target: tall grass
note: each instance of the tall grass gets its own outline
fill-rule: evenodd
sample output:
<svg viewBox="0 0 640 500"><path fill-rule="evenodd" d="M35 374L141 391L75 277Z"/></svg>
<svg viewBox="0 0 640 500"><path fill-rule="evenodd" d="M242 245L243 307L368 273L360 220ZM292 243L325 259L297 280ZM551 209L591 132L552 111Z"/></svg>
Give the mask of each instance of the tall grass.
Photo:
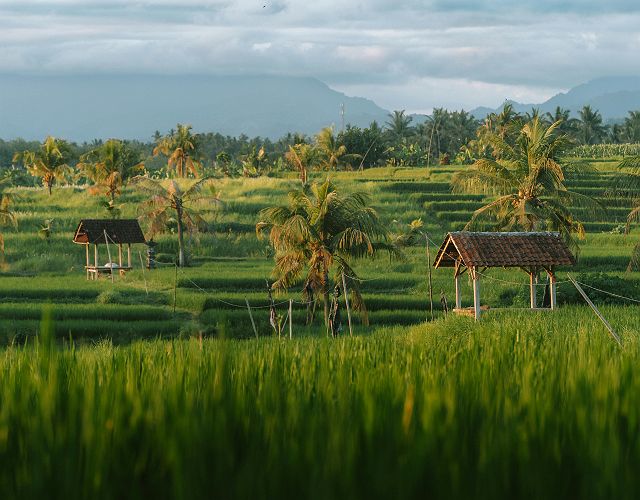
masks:
<svg viewBox="0 0 640 500"><path fill-rule="evenodd" d="M69 498L416 498L637 498L640 488L637 472L640 461L640 379L635 376L640 356L638 329L640 318L623 309L604 308L605 313L624 337L625 349L618 349L588 310L571 307L556 314L537 315L529 313L488 314L480 325L460 317L407 330L386 330L369 337L254 341L204 340L141 343L119 348L104 343L93 347L58 348L46 339L34 345L4 349L0 358L0 497L5 498L41 498L56 495Z"/></svg>

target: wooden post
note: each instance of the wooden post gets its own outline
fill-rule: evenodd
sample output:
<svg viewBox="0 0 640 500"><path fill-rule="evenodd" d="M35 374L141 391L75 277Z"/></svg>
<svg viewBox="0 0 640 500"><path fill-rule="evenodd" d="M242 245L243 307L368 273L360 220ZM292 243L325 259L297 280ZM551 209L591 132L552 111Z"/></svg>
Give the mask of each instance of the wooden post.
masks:
<svg viewBox="0 0 640 500"><path fill-rule="evenodd" d="M178 270L178 266L176 262L175 267L174 290L173 299L173 310L174 316L176 311L177 293L177 288Z"/></svg>
<svg viewBox="0 0 640 500"><path fill-rule="evenodd" d="M123 253L122 244L118 244L118 251L119 267L122 268L122 263Z"/></svg>
<svg viewBox="0 0 640 500"><path fill-rule="evenodd" d="M457 264L455 270L454 278L455 282L455 309L461 309L461 292L460 273L460 269L459 264Z"/></svg>
<svg viewBox="0 0 640 500"><path fill-rule="evenodd" d="M471 268L472 279L473 281L474 303L474 316L476 321L480 320L481 314L480 291L480 276L475 267L475 266Z"/></svg>
<svg viewBox="0 0 640 500"><path fill-rule="evenodd" d="M433 322L433 305L432 282L432 275L431 268L430 253L430 249L428 233L425 233L426 244L427 248L428 270L428 281L429 291L430 313L430 318Z"/></svg>
<svg viewBox="0 0 640 500"><path fill-rule="evenodd" d="M256 339L258 339L258 334L256 326L254 321L249 303L247 298L245 296L245 301L249 314L252 325Z"/></svg>
<svg viewBox="0 0 640 500"><path fill-rule="evenodd" d="M346 281L345 277L344 272L342 272L343 292L344 290L345 303L347 312L349 331L351 337L352 335L352 326L350 310L348 299L348 291L346 285Z"/></svg>
<svg viewBox="0 0 640 500"><path fill-rule="evenodd" d="M550 282L549 288L550 296L550 307L552 310L557 309L557 297L556 293L557 287L557 280L555 275L552 271L548 273Z"/></svg>
<svg viewBox="0 0 640 500"><path fill-rule="evenodd" d="M619 346L622 347L622 343L620 337L616 333L608 322L593 303L589 298L580 285L569 275L567 275L568 278L582 296L584 299L593 310L597 316L602 322Z"/></svg>
<svg viewBox="0 0 640 500"><path fill-rule="evenodd" d="M535 309L537 307L536 300L536 288L534 278L534 274L535 273L531 272L529 273L530 279L530 305L531 309Z"/></svg>
<svg viewBox="0 0 640 500"><path fill-rule="evenodd" d="M128 266L126 266L130 268L132 267L131 256L131 245L129 242L127 245L127 256Z"/></svg>
<svg viewBox="0 0 640 500"><path fill-rule="evenodd" d="M85 246L86 250L86 279L89 280L90 273L89 272L89 244L88 242Z"/></svg>
<svg viewBox="0 0 640 500"><path fill-rule="evenodd" d="M109 245L108 241L108 237L105 229L104 231L104 235L107 249L109 262L111 279L112 283L114 282L113 268L113 264Z"/></svg>
<svg viewBox="0 0 640 500"><path fill-rule="evenodd" d="M94 268L95 266L94 273L94 280L97 280L98 274L98 247L97 243L95 244L94 245Z"/></svg>
<svg viewBox="0 0 640 500"><path fill-rule="evenodd" d="M289 338L292 339L292 299L290 299L289 302Z"/></svg>
<svg viewBox="0 0 640 500"><path fill-rule="evenodd" d="M142 272L144 281L146 294L148 295L148 290L145 272L144 270L145 268L142 255L141 256L141 252L139 252L139 254L141 265Z"/></svg>

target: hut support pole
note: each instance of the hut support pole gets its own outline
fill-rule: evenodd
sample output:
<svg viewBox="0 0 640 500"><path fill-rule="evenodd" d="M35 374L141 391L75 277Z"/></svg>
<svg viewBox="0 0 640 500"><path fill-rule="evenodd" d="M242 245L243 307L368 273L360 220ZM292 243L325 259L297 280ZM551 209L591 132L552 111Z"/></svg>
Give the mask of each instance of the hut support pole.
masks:
<svg viewBox="0 0 640 500"><path fill-rule="evenodd" d="M555 275L552 271L548 272L550 285L549 284L550 298L550 306L552 310L557 309L557 292L556 294L557 286L557 280Z"/></svg>
<svg viewBox="0 0 640 500"><path fill-rule="evenodd" d="M98 268L99 265L98 262L98 248L97 244L94 244L94 267L95 265L94 280L98 279L97 278Z"/></svg>
<svg viewBox="0 0 640 500"><path fill-rule="evenodd" d="M86 278L88 281L90 276L89 267L90 262L89 259L89 244L88 242L85 246L86 252Z"/></svg>
<svg viewBox="0 0 640 500"><path fill-rule="evenodd" d="M461 309L461 294L460 271L460 265L456 264L454 276L455 286L455 309Z"/></svg>
<svg viewBox="0 0 640 500"><path fill-rule="evenodd" d="M120 268L122 268L122 264L123 254L122 244L119 244L118 247L118 257L119 261L118 263Z"/></svg>
<svg viewBox="0 0 640 500"><path fill-rule="evenodd" d="M131 243L127 244L127 267L131 268L132 267L131 256Z"/></svg>
<svg viewBox="0 0 640 500"><path fill-rule="evenodd" d="M480 291L480 276L475 267L471 268L471 272L473 284L474 306L474 316L476 321L480 320L481 314Z"/></svg>
<svg viewBox="0 0 640 500"><path fill-rule="evenodd" d="M530 305L531 309L535 309L537 307L536 300L536 292L535 275L534 271L529 273L530 279Z"/></svg>

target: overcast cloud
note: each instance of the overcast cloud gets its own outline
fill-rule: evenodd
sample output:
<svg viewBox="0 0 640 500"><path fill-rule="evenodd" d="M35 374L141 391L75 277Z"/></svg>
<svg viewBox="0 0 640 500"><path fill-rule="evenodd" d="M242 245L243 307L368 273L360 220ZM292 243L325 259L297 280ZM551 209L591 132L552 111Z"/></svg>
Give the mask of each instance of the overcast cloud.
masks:
<svg viewBox="0 0 640 500"><path fill-rule="evenodd" d="M207 1L147 0L36 0L0 1L0 73L27 74L127 73L181 74L277 74L313 76L346 93L372 98L384 108L426 112L435 106L472 108L478 105L496 106L505 98L537 103L564 89L599 76L640 73L639 36L640 1L555 1L389 0L211 0Z"/></svg>

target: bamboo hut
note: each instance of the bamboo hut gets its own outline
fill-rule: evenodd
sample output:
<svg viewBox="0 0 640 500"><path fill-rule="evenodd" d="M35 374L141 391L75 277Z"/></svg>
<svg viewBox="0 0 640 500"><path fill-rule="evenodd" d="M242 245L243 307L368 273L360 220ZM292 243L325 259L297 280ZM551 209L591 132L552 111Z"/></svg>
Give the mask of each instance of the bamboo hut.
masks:
<svg viewBox="0 0 640 500"><path fill-rule="evenodd" d="M85 219L80 221L74 235L73 242L85 246L86 262L85 266L87 279L97 279L100 273L109 273L113 275L114 271L118 271L121 276L127 271L132 269L131 245L145 243L144 235L137 220L133 219ZM105 245L109 261L101 266L99 262L99 245ZM127 258L125 266L123 262L124 245L126 248ZM91 263L90 248L93 244L93 263ZM117 250L117 256L112 254L112 247L114 252ZM117 257L117 263L113 260Z"/></svg>
<svg viewBox="0 0 640 500"><path fill-rule="evenodd" d="M449 267L454 268L455 292L455 311L462 311L460 277L468 271L473 283L473 315L477 321L481 314L480 289L480 278L489 268L520 268L530 276L530 307L537 310L536 281L539 272L545 271L549 277L550 309L557 309L556 288L556 270L558 266L570 266L575 264L575 258L559 233L551 232L475 232L461 231L448 233L436 256L434 263L434 268Z"/></svg>

